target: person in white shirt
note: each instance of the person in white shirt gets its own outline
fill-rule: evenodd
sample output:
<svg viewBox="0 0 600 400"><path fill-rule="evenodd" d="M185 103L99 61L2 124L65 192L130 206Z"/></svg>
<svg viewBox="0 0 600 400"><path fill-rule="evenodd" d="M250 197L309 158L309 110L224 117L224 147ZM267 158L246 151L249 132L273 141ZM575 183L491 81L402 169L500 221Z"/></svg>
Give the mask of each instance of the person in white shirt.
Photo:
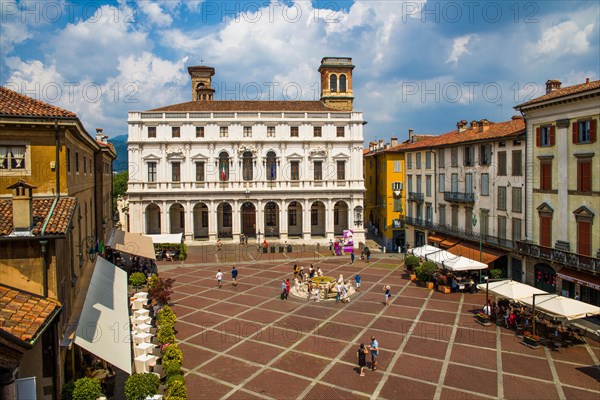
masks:
<svg viewBox="0 0 600 400"><path fill-rule="evenodd" d="M222 286L222 284L223 274L220 269L219 269L216 275L217 283L217 285L220 289Z"/></svg>

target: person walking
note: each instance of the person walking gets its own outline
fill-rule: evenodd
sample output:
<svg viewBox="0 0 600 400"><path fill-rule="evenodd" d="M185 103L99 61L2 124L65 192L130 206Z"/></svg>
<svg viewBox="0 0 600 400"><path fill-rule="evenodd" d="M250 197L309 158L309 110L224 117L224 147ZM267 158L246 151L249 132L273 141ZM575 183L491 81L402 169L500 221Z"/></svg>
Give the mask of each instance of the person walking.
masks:
<svg viewBox="0 0 600 400"><path fill-rule="evenodd" d="M319 294L320 290L319 285L315 285L314 292L314 300L315 302L319 302Z"/></svg>
<svg viewBox="0 0 600 400"><path fill-rule="evenodd" d="M370 263L371 256L371 252L370 249L366 251L366 262L369 263Z"/></svg>
<svg viewBox="0 0 600 400"><path fill-rule="evenodd" d="M365 347L364 343L361 343L358 350L358 364L360 375L361 376L365 376L364 369L366 365L366 356L369 352L367 348Z"/></svg>
<svg viewBox="0 0 600 400"><path fill-rule="evenodd" d="M223 273L222 274L221 269L219 269L216 275L217 283L217 285L220 289L222 287Z"/></svg>
<svg viewBox="0 0 600 400"><path fill-rule="evenodd" d="M352 250L350 256L351 260L351 264L354 264L355 259L355 255L354 250Z"/></svg>
<svg viewBox="0 0 600 400"><path fill-rule="evenodd" d="M342 286L340 282L338 282L336 286L336 302L339 302L341 300L342 290Z"/></svg>
<svg viewBox="0 0 600 400"><path fill-rule="evenodd" d="M379 346L378 342L375 337L376 336L372 336L371 339L370 347L369 348L371 356L371 362L372 360L371 367L374 372L377 368L377 361L379 353Z"/></svg>
<svg viewBox="0 0 600 400"><path fill-rule="evenodd" d="M289 278L285 280L285 299L288 300L289 295L291 287L290 281Z"/></svg>
<svg viewBox="0 0 600 400"><path fill-rule="evenodd" d="M385 296L385 305L389 305L390 304L391 294L391 288L389 285L385 285L387 286L384 286Z"/></svg>
<svg viewBox="0 0 600 400"><path fill-rule="evenodd" d="M311 298L312 292L312 282L310 281L308 281L307 286L307 300L308 302Z"/></svg>
<svg viewBox="0 0 600 400"><path fill-rule="evenodd" d="M355 280L356 286L356 290L359 291L360 291L361 280L361 276L358 274L356 274L354 278Z"/></svg>
<svg viewBox="0 0 600 400"><path fill-rule="evenodd" d="M232 276L233 286L237 286L237 282L238 270L237 270L234 265L232 268L231 275Z"/></svg>
<svg viewBox="0 0 600 400"><path fill-rule="evenodd" d="M309 268L309 279L312 279L314 276L315 275L315 271L313 265L311 264Z"/></svg>

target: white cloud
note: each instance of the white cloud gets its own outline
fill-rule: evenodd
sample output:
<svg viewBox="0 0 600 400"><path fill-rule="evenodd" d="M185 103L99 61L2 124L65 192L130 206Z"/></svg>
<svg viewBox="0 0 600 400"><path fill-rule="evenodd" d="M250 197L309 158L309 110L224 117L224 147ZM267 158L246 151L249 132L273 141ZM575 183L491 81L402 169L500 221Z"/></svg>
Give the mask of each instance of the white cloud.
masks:
<svg viewBox="0 0 600 400"><path fill-rule="evenodd" d="M4 58L13 50L15 46L20 44L31 38L32 36L28 29L28 24L20 20L20 13L18 4L12 0L0 0L0 18L1 22L0 33L0 58Z"/></svg>
<svg viewBox="0 0 600 400"><path fill-rule="evenodd" d="M581 55L587 53L590 48L589 37L595 28L593 23L587 24L580 29L580 25L574 21L570 20L558 24L544 30L540 39L536 45L536 49L537 53L542 55L546 54L559 53L560 55L569 54Z"/></svg>
<svg viewBox="0 0 600 400"><path fill-rule="evenodd" d="M171 25L173 21L173 17L168 13L165 12L158 3L144 0L145 1L139 1L138 4L139 9L147 16L150 22L160 27L166 27Z"/></svg>
<svg viewBox="0 0 600 400"><path fill-rule="evenodd" d="M476 35L463 35L465 36L458 37L454 39L452 49L445 63L452 63L457 64L459 60L462 56L466 54L471 54L467 47L472 39L476 39Z"/></svg>

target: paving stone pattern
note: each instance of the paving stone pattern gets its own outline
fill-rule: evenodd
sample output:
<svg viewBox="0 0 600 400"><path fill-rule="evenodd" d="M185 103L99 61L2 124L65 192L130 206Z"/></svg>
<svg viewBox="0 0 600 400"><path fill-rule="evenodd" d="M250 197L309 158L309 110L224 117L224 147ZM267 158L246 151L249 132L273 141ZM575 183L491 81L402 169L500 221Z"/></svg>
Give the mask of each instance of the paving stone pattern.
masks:
<svg viewBox="0 0 600 400"><path fill-rule="evenodd" d="M189 399L482 399L600 399L600 343L588 340L588 344L552 352L545 348L531 349L522 345L513 332L497 326L483 327L474 321L474 313L485 301L485 294L443 294L419 287L406 278L400 259L376 258L369 264L359 261L351 266L349 257L332 257L327 251L286 254L277 253L271 258L232 257L229 264L221 262L216 252L199 255L192 246L186 264L160 262L161 276L175 278L174 309L178 317L177 336L183 355ZM359 272L362 277L361 291L353 296L349 304L309 301L291 297L286 301L280 300L281 279L291 277L294 262L306 268L316 262L327 275L349 279ZM360 377L356 368L356 350L360 343L369 344L371 335L377 336L381 348L378 369ZM392 285L393 300L390 306L384 306L383 284ZM230 277L232 262L240 272L238 287L232 287ZM225 273L224 287L218 290L214 276L219 267Z"/></svg>

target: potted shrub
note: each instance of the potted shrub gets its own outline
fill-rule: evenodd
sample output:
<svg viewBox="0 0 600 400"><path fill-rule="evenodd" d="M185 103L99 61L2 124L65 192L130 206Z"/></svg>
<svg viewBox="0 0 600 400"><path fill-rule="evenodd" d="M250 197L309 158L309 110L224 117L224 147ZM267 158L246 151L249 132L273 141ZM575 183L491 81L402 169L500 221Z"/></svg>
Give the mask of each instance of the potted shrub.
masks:
<svg viewBox="0 0 600 400"><path fill-rule="evenodd" d="M136 289L138 289L142 287L146 284L147 279L145 275L143 273L139 272L134 272L129 278L129 282L132 287Z"/></svg>
<svg viewBox="0 0 600 400"><path fill-rule="evenodd" d="M181 380L174 380L170 386L167 386L167 393L164 400L187 400L187 393L185 385Z"/></svg>
<svg viewBox="0 0 600 400"><path fill-rule="evenodd" d="M125 395L128 400L143 400L154 395L158 394L160 383L159 377L151 373L137 373L130 376L125 383Z"/></svg>
<svg viewBox="0 0 600 400"><path fill-rule="evenodd" d="M171 307L167 305L166 305L159 311L157 319L158 319L158 324L161 325L167 323L174 325L177 320L176 316Z"/></svg>
<svg viewBox="0 0 600 400"><path fill-rule="evenodd" d="M502 270L500 269L492 269L489 271L490 279L498 279L502 278Z"/></svg>
<svg viewBox="0 0 600 400"><path fill-rule="evenodd" d="M530 332L526 331L523 335L523 342L530 347L534 348L538 348L540 344L541 340L540 336L534 335Z"/></svg>
<svg viewBox="0 0 600 400"><path fill-rule="evenodd" d="M84 377L75 381L72 397L73 400L95 400L103 396L100 382L98 380Z"/></svg>
<svg viewBox="0 0 600 400"><path fill-rule="evenodd" d="M164 349L162 360L163 365L171 363L182 364L183 360L183 356L182 352L177 344L172 344Z"/></svg>
<svg viewBox="0 0 600 400"><path fill-rule="evenodd" d="M174 325L170 323L164 323L159 325L157 337L159 342L163 345L167 345L175 343L175 338Z"/></svg>
<svg viewBox="0 0 600 400"><path fill-rule="evenodd" d="M405 265L408 271L413 271L420 263L420 262L419 258L413 255L407 255L404 260Z"/></svg>
<svg viewBox="0 0 600 400"><path fill-rule="evenodd" d="M61 393L61 400L72 400L73 396L73 392L75 387L75 381L71 380L68 382L64 384L62 388Z"/></svg>
<svg viewBox="0 0 600 400"><path fill-rule="evenodd" d="M476 315L477 322L478 322L482 325L487 326L491 325L489 316L482 312L478 312Z"/></svg>
<svg viewBox="0 0 600 400"><path fill-rule="evenodd" d="M148 288L150 298L156 300L160 306L166 305L170 300L172 292L173 294L172 286L175 280L171 278L163 279L154 274L153 274L149 282Z"/></svg>
<svg viewBox="0 0 600 400"><path fill-rule="evenodd" d="M428 288L433 289L433 283L431 280L434 274L438 271L438 267L434 262L430 261L425 261L424 263L416 267L415 270L417 279L424 283Z"/></svg>

